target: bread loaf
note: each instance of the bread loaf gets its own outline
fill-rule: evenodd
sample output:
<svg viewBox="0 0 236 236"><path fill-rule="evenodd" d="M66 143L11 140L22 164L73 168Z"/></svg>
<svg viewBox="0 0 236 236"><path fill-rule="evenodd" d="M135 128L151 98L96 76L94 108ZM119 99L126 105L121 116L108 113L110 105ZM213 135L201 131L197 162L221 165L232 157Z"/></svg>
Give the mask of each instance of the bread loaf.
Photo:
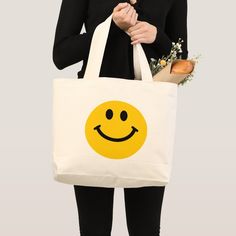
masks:
<svg viewBox="0 0 236 236"><path fill-rule="evenodd" d="M194 68L194 67L193 63L189 60L179 60L174 63L173 64L171 68L171 73L174 74L187 74L192 72Z"/></svg>

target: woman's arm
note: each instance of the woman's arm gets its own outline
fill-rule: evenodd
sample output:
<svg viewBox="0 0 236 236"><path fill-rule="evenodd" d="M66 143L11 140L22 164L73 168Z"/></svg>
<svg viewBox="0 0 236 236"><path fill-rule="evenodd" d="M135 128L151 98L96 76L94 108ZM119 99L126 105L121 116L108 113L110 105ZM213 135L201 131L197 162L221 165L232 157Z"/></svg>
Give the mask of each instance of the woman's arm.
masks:
<svg viewBox="0 0 236 236"><path fill-rule="evenodd" d="M66 67L82 60L87 56L90 44L92 37L94 31L87 32L82 34L80 34L86 16L87 10L88 0L62 0L60 11L55 34L53 49L53 61L57 68L61 70Z"/></svg>
<svg viewBox="0 0 236 236"><path fill-rule="evenodd" d="M154 41L154 42L150 44L162 55L168 55L170 52L172 46L172 42L177 42L179 37L185 41L182 44L182 54L178 53L177 56L182 55L182 59L187 59L188 55L187 34L187 0L174 0L172 5L168 13L166 20L165 30L164 31L161 27L157 26L157 35Z"/></svg>
<svg viewBox="0 0 236 236"><path fill-rule="evenodd" d="M57 68L61 70L68 66L81 61L88 58L91 43L93 35L95 28L85 33L80 34L83 24L86 20L88 7L88 0L62 0L59 16L57 24L54 42L53 51L53 61ZM123 37L126 35L124 31L117 26L112 19L111 25L109 30L109 34L116 38ZM101 17L101 22L103 20Z"/></svg>

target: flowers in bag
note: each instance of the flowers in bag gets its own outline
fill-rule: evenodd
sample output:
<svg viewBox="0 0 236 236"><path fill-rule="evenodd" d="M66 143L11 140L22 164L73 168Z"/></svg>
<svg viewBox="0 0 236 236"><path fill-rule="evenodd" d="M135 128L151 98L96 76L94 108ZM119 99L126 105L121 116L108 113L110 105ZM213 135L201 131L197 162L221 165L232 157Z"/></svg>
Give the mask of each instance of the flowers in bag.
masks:
<svg viewBox="0 0 236 236"><path fill-rule="evenodd" d="M178 42L172 42L172 45L171 50L169 55L165 56L164 55L160 58L158 60L154 58L151 58L151 61L149 65L152 73L153 79L155 81L160 81L177 83L178 85L182 85L186 83L188 81L192 80L192 79L194 75L194 71L195 63L197 63L200 55L194 57L190 59L182 59L182 58L181 54L178 59L177 53L182 53L182 44L183 40L179 37Z"/></svg>

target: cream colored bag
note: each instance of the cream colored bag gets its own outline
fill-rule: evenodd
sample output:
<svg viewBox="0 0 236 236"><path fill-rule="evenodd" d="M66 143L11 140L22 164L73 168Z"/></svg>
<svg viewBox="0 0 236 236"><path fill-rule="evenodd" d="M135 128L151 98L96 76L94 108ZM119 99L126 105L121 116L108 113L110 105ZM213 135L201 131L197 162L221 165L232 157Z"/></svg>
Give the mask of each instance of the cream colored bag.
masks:
<svg viewBox="0 0 236 236"><path fill-rule="evenodd" d="M154 82L152 76L147 59L141 45L137 44L133 46L134 58L135 81L122 78L99 77L100 68L112 18L112 13L106 20L97 26L92 39L86 70L83 79L71 78L58 78L53 80L53 174L56 181L68 184L89 186L112 187L164 186L169 182L173 155L177 101L177 84L169 82Z"/></svg>

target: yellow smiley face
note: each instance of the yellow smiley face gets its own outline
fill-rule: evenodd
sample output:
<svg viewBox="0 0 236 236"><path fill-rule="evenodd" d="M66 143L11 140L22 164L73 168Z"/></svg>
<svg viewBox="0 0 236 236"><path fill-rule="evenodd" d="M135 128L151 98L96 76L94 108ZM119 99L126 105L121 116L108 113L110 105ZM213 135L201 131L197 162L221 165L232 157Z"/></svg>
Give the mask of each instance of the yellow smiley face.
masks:
<svg viewBox="0 0 236 236"><path fill-rule="evenodd" d="M87 119L85 127L85 132L87 140L90 146L98 153L105 157L113 159L121 159L129 157L140 149L144 143L147 133L147 127L146 122L141 112L136 108L128 103L121 101L114 100L105 102L97 106L90 114Z"/></svg>

